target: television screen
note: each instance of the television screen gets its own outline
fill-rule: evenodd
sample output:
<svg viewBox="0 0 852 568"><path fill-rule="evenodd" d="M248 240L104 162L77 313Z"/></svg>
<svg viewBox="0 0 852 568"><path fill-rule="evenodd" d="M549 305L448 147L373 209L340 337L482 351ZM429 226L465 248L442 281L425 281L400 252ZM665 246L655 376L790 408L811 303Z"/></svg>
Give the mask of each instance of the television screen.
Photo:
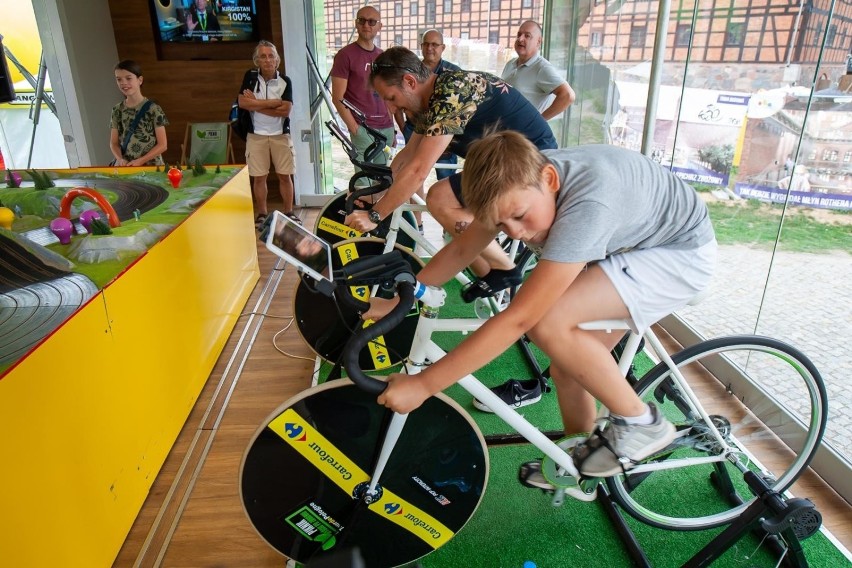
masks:
<svg viewBox="0 0 852 568"><path fill-rule="evenodd" d="M259 40L258 12L255 4L256 0L150 0L152 4L152 14L155 26L155 37L159 44L231 42L247 42Z"/></svg>

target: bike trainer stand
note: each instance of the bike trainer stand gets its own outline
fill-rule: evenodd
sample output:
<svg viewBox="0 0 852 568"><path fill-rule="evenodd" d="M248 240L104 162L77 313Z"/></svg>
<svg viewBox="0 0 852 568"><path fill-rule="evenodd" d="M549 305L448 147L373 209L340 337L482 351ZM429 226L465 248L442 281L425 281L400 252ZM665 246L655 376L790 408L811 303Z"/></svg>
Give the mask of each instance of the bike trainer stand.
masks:
<svg viewBox="0 0 852 568"><path fill-rule="evenodd" d="M810 500L801 498L786 499L768 486L764 480L752 471L747 471L743 478L758 498L732 523L692 557L683 564L682 568L697 568L709 566L745 535L747 531L752 531L778 555L783 565L793 568L804 568L809 567L800 542L818 532L823 519ZM651 568L651 563L626 521L622 512L611 496L605 484L599 484L598 499L612 522L635 565L644 568ZM730 478L726 484L723 480L722 485L730 484ZM725 472L721 477L728 477Z"/></svg>

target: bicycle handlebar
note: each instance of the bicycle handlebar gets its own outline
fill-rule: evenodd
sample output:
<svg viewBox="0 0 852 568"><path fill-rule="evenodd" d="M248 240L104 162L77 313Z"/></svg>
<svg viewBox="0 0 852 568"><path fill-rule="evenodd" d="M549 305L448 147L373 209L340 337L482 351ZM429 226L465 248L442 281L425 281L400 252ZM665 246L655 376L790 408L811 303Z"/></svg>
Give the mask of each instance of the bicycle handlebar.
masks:
<svg viewBox="0 0 852 568"><path fill-rule="evenodd" d="M379 180L378 184L360 188L354 187L354 183L350 181L349 193L345 201L344 208L345 214L348 216L354 211L354 202L358 199L384 191L390 187L392 181L388 180ZM356 175L353 179L353 181L360 177Z"/></svg>
<svg viewBox="0 0 852 568"><path fill-rule="evenodd" d="M380 395L387 386L386 382L368 376L360 369L359 360L359 354L363 348L376 338L393 330L406 316L414 301L414 283L406 281L397 283L397 288L400 300L396 307L384 318L370 326L357 330L348 341L343 352L343 364L348 375L358 387L373 395Z"/></svg>
<svg viewBox="0 0 852 568"><path fill-rule="evenodd" d="M340 102L348 109L355 119L370 135L374 141L364 152L364 161L369 163L383 151L388 142L387 137L377 130L371 127L366 124L367 117L363 112L343 97Z"/></svg>

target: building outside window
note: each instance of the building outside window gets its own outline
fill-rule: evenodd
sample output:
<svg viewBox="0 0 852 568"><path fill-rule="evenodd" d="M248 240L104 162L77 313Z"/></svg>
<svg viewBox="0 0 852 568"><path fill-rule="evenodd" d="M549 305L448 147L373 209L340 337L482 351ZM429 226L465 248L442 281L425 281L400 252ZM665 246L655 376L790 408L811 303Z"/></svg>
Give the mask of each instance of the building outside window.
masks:
<svg viewBox="0 0 852 568"><path fill-rule="evenodd" d="M692 24L677 24L676 32L675 37L675 45L679 47L688 47L692 33Z"/></svg>
<svg viewBox="0 0 852 568"><path fill-rule="evenodd" d="M743 44L745 29L745 24L742 22L732 22L728 24L725 43L729 46L738 46Z"/></svg>
<svg viewBox="0 0 852 568"><path fill-rule="evenodd" d="M603 35L602 31L592 31L590 35L590 47L601 47L603 44Z"/></svg>
<svg viewBox="0 0 852 568"><path fill-rule="evenodd" d="M647 33L647 27L644 25L636 25L634 24L631 28L630 32L629 41L629 47L644 47Z"/></svg>

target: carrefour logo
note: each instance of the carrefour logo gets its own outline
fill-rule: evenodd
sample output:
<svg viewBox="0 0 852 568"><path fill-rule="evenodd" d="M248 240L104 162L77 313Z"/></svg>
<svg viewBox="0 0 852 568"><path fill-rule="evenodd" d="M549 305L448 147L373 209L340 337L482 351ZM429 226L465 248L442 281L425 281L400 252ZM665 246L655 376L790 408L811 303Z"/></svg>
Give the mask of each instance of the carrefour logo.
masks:
<svg viewBox="0 0 852 568"><path fill-rule="evenodd" d="M306 436L304 432L304 428L300 425L292 423L287 423L284 428L287 435L290 439L297 441L306 441Z"/></svg>
<svg viewBox="0 0 852 568"><path fill-rule="evenodd" d="M331 453L327 451L321 446L318 443L312 442L308 447L315 452L317 456L322 462L326 462L331 468L339 472L340 475L343 480L350 480L353 474L346 468L345 464L340 461Z"/></svg>
<svg viewBox="0 0 852 568"><path fill-rule="evenodd" d="M319 219L318 230L324 230L336 235L346 238L354 238L363 234L341 223L325 217ZM345 215L345 212L341 212L342 215Z"/></svg>
<svg viewBox="0 0 852 568"><path fill-rule="evenodd" d="M398 503L387 503L384 507L386 514L391 515L397 515L402 514L402 506Z"/></svg>

